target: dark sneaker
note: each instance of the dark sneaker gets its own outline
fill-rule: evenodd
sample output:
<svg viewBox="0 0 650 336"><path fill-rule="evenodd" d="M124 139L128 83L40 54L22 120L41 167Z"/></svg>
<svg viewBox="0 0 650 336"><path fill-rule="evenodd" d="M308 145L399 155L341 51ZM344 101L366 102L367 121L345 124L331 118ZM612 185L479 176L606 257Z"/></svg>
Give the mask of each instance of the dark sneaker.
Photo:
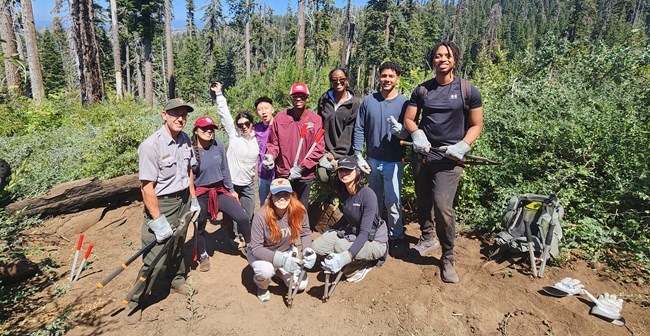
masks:
<svg viewBox="0 0 650 336"><path fill-rule="evenodd" d="M443 260L441 270L441 278L443 282L450 283L456 283L460 282L458 274L455 269L453 263L453 262L447 260Z"/></svg>
<svg viewBox="0 0 650 336"><path fill-rule="evenodd" d="M397 258L402 258L406 256L407 254L407 248L405 242L401 239L392 239L394 240L389 240L389 252L392 257Z"/></svg>
<svg viewBox="0 0 650 336"><path fill-rule="evenodd" d="M424 240L421 238L418 242L414 248L414 249L420 256L424 256L431 253L435 252L435 250L439 248L440 244L436 238L432 238L428 240Z"/></svg>
<svg viewBox="0 0 650 336"><path fill-rule="evenodd" d="M257 296L260 302L266 302L270 301L271 295L270 296L270 291L267 289L262 289L258 288L257 291Z"/></svg>
<svg viewBox="0 0 650 336"><path fill-rule="evenodd" d="M126 325L134 325L141 321L142 317L142 310L138 307L136 307L131 310L127 316L125 316L123 320Z"/></svg>
<svg viewBox="0 0 650 336"><path fill-rule="evenodd" d="M206 272L210 270L210 257L208 256L204 256L206 257L201 258L199 264L199 270L202 272Z"/></svg>

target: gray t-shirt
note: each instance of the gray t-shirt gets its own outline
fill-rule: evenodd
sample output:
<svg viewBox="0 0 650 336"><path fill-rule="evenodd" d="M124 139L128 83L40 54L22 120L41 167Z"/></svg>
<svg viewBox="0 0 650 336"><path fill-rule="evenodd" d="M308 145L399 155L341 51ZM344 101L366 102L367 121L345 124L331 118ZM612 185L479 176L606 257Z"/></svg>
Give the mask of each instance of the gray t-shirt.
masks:
<svg viewBox="0 0 650 336"><path fill-rule="evenodd" d="M162 127L142 142L138 148L139 164L139 179L143 181L151 181L155 183L155 192L157 196L172 194L188 188L189 184L189 176L190 162L193 156L189 136L185 133L181 131L178 135L177 140L174 140L164 125Z"/></svg>
<svg viewBox="0 0 650 336"><path fill-rule="evenodd" d="M273 262L273 258L276 251L283 252L287 251L291 249L291 241L290 243L291 230L288 221L288 216L286 212L283 217L278 220L281 233L280 241L276 243L270 240L271 233L269 227L264 218L264 215L266 206L263 206L256 212L251 225L251 231L250 246L253 256L258 260ZM299 235L303 249L311 246L312 242L311 235L311 231L307 214L305 211L301 226L301 231Z"/></svg>

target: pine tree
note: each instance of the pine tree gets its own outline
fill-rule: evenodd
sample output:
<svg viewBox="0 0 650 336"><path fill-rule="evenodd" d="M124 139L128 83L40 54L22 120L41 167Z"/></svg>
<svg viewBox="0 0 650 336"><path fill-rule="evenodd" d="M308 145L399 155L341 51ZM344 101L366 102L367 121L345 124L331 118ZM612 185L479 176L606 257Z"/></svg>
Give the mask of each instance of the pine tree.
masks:
<svg viewBox="0 0 650 336"><path fill-rule="evenodd" d="M58 49L54 35L47 29L40 35L39 44L39 52L42 56L41 60L41 64L43 68L43 81L48 84L45 87L45 94L47 95L66 90L66 80L64 67L62 57Z"/></svg>

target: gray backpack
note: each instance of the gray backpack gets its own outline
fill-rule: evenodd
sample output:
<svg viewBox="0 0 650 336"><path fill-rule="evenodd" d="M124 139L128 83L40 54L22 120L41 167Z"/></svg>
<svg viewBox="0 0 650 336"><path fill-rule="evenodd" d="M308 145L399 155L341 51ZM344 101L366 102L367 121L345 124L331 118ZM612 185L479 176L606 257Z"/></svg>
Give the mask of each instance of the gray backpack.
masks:
<svg viewBox="0 0 650 336"><path fill-rule="evenodd" d="M547 237L551 240L549 252L552 258L558 257L559 249L559 245L563 236L561 225L561 220L565 211L555 196L551 195L549 196L526 193L518 196L513 196L510 200L505 214L502 219L502 225L503 231L497 234L496 242L500 247L500 251L509 250L512 252L528 252L528 249L525 226L525 221L530 223L533 246L535 252L542 253ZM549 229L552 225L552 237L548 236Z"/></svg>

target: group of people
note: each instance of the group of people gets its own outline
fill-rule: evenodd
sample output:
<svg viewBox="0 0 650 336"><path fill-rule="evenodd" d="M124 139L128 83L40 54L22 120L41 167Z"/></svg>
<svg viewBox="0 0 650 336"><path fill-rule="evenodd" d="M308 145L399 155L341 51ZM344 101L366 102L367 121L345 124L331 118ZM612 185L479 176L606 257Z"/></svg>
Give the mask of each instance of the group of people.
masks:
<svg viewBox="0 0 650 336"><path fill-rule="evenodd" d="M188 211L198 212L198 267L201 272L210 270L210 258L205 247L205 227L209 218L214 220L220 211L233 222L231 236L243 240L248 261L253 270L258 299L263 302L270 300L268 288L272 277L277 274L287 285L293 284L303 291L307 285L307 277L299 278L302 268L312 269L320 255L323 270L332 273L343 272L349 282L361 282L373 267L386 261L388 254L401 258L409 249L405 242L400 195L406 150L401 141L412 139L414 156L411 161L416 182L417 212L422 234L414 249L423 256L442 245L441 277L444 282L455 283L460 279L454 267L455 216L452 204L463 168L462 159L481 132L483 122L481 96L476 88L454 74L460 54L454 42L442 42L434 45L428 61L435 70L435 77L417 86L409 99L399 93L400 65L391 61L380 65L380 90L364 97L357 97L348 87L348 74L345 68L338 67L329 72L330 89L318 99L316 114L306 107L311 93L305 84L295 83L290 90L292 107L274 115L273 101L266 96L255 100L255 108L260 121L255 123L251 114L244 112L232 117L220 82L210 82L210 92L216 103L221 125L228 135L228 148L213 135L218 126L212 118L206 116L196 119L191 137L182 131L193 108L180 99L169 100L162 113L164 125L138 147L141 188L145 206L141 233L143 245L156 238L158 242L143 258L142 274L153 268L149 283L131 299L127 322L134 323L140 320L146 296L162 269L170 279L172 292L186 294L194 289L188 281L182 253L187 227L174 227L180 216ZM310 190L316 176L338 196L342 219L313 242L307 212ZM254 178L257 173L260 208L255 212ZM158 253L167 253L160 263L151 264ZM434 226L441 245L436 240L433 233ZM172 244L163 245L171 236ZM363 177L368 174L366 187Z"/></svg>

